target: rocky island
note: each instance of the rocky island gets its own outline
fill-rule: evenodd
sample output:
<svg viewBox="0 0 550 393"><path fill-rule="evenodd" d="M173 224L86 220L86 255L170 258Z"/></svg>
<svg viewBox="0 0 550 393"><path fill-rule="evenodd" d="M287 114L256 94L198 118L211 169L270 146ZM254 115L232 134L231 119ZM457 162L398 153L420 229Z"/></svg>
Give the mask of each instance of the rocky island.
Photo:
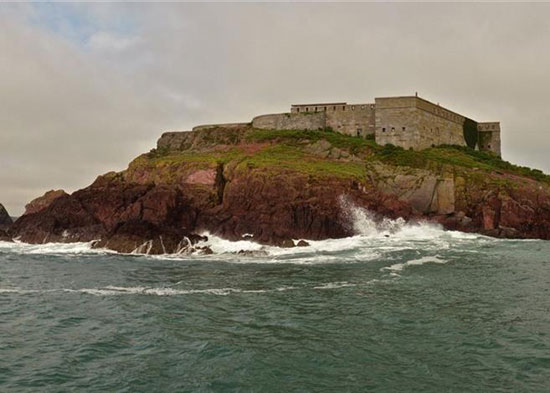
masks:
<svg viewBox="0 0 550 393"><path fill-rule="evenodd" d="M95 241L95 247L103 247L121 252L141 252L154 254L209 250L194 247L205 231L230 240L249 238L264 244L293 246L298 239L342 238L355 234L343 201L367 209L379 218L389 217L435 222L447 229L478 233L496 237L550 239L550 177L539 171L513 165L500 158L500 134L493 133L490 140L499 144L482 150L475 145L482 139L478 134L472 148L468 142L468 119L454 117L452 113L441 113L450 122L460 121L464 124L464 143L450 145L441 135L438 146L417 148L377 143L377 133L398 133L377 123L384 121L377 116L372 133L337 132L325 122L321 124L317 114L297 113L295 105L294 113L277 115L278 129L272 129L273 119L234 124L196 127L193 132L167 132L161 136L155 149L134 159L125 171L108 173L98 177L90 186L69 195L61 191L51 192L28 206L26 213L9 228L10 236L29 243ZM297 123L303 125L301 130L292 129ZM411 142L396 136L395 141ZM313 115L311 124L303 121ZM408 132L404 125L398 132ZM350 108L350 116L358 116Z"/></svg>

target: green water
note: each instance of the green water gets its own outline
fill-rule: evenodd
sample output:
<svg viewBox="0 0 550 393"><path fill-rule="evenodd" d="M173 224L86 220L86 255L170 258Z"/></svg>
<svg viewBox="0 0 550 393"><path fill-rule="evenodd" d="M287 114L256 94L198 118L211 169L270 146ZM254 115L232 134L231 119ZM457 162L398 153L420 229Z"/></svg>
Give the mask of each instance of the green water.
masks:
<svg viewBox="0 0 550 393"><path fill-rule="evenodd" d="M417 228L394 237L370 236L316 243L309 248L289 250L268 249L268 256L242 257L223 252L226 243L217 245L222 254L206 257L157 258L145 256L126 256L88 251L84 245L55 245L35 246L0 244L0 392L471 392L550 392L550 243L541 241L506 241L443 232L432 228Z"/></svg>

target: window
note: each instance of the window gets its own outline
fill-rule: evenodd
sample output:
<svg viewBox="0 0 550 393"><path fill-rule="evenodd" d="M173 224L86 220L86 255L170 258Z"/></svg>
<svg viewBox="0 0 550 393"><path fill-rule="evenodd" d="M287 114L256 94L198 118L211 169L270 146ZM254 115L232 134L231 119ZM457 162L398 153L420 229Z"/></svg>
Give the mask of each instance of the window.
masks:
<svg viewBox="0 0 550 393"><path fill-rule="evenodd" d="M345 111L345 106L342 106L342 110Z"/></svg>
<svg viewBox="0 0 550 393"><path fill-rule="evenodd" d="M383 126L382 131L385 132L386 130L385 126L384 128Z"/></svg>
<svg viewBox="0 0 550 393"><path fill-rule="evenodd" d="M486 146L490 149L491 147L490 143L489 145Z"/></svg>
<svg viewBox="0 0 550 393"><path fill-rule="evenodd" d="M336 111L336 106L333 106L333 111Z"/></svg>
<svg viewBox="0 0 550 393"><path fill-rule="evenodd" d="M406 127L402 127L402 131L405 131L406 129Z"/></svg>
<svg viewBox="0 0 550 393"><path fill-rule="evenodd" d="M362 129L358 128L357 131L357 136L361 136L362 132Z"/></svg>
<svg viewBox="0 0 550 393"><path fill-rule="evenodd" d="M327 107L325 105L324 109L325 113L327 111Z"/></svg>
<svg viewBox="0 0 550 393"><path fill-rule="evenodd" d="M317 106L316 108L315 106L315 112L319 111L318 110Z"/></svg>
<svg viewBox="0 0 550 393"><path fill-rule="evenodd" d="M395 131L395 127L393 127L392 126L391 131Z"/></svg>
<svg viewBox="0 0 550 393"><path fill-rule="evenodd" d="M306 112L309 112L309 108L307 106L306 108Z"/></svg>

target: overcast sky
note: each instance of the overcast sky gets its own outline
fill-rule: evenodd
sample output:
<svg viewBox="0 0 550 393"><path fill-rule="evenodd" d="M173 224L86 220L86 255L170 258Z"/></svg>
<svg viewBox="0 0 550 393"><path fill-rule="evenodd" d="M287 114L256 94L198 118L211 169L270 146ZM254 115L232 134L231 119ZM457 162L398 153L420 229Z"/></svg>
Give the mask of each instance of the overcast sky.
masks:
<svg viewBox="0 0 550 393"><path fill-rule="evenodd" d="M501 120L503 158L550 172L550 79L547 75L550 69L550 5L542 4L240 4L0 4L0 200L12 215L22 214L25 203L51 189L62 188L70 192L90 184L99 173L124 169L132 158L151 149L162 132L169 130L187 130L200 123L248 121L256 114L287 111L291 103L327 101L372 102L375 96L410 95L414 93L479 121Z"/></svg>

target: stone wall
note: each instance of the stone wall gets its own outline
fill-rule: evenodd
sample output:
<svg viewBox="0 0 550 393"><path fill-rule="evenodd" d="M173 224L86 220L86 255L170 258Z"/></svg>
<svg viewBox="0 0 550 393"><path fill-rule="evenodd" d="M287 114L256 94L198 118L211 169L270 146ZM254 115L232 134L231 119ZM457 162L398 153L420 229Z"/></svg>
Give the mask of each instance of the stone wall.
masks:
<svg viewBox="0 0 550 393"><path fill-rule="evenodd" d="M499 156L501 156L500 122L484 122L482 123L478 123L479 140L478 141L479 150L484 151L489 151L494 153Z"/></svg>
<svg viewBox="0 0 550 393"><path fill-rule="evenodd" d="M252 126L259 129L282 130L322 130L326 128L326 117L325 112L310 112L306 113L287 113L263 115L255 117L252 122Z"/></svg>
<svg viewBox="0 0 550 393"><path fill-rule="evenodd" d="M250 123L224 123L220 124L214 124L202 125L196 126L192 128L192 131L198 131L208 129L219 128L232 129L241 128L244 126L250 125Z"/></svg>
<svg viewBox="0 0 550 393"><path fill-rule="evenodd" d="M358 104L354 105L347 105L336 110L329 110L326 112L327 120L327 127L331 128L335 131L347 135L364 137L368 135L373 135L375 131L375 108L374 104Z"/></svg>
<svg viewBox="0 0 550 393"><path fill-rule="evenodd" d="M446 109L414 96L408 97L376 98L376 106L375 117L376 121L375 134L376 142L381 145L391 144L408 149L420 150L443 144L449 144L465 146L463 130L464 117Z"/></svg>
<svg viewBox="0 0 550 393"><path fill-rule="evenodd" d="M341 102L339 103L309 104L297 105L292 105L291 110L292 114L304 113L309 114L322 112L326 113L326 127L330 127L335 131L347 135L364 137L368 135L373 135L375 131L375 104L349 104Z"/></svg>

